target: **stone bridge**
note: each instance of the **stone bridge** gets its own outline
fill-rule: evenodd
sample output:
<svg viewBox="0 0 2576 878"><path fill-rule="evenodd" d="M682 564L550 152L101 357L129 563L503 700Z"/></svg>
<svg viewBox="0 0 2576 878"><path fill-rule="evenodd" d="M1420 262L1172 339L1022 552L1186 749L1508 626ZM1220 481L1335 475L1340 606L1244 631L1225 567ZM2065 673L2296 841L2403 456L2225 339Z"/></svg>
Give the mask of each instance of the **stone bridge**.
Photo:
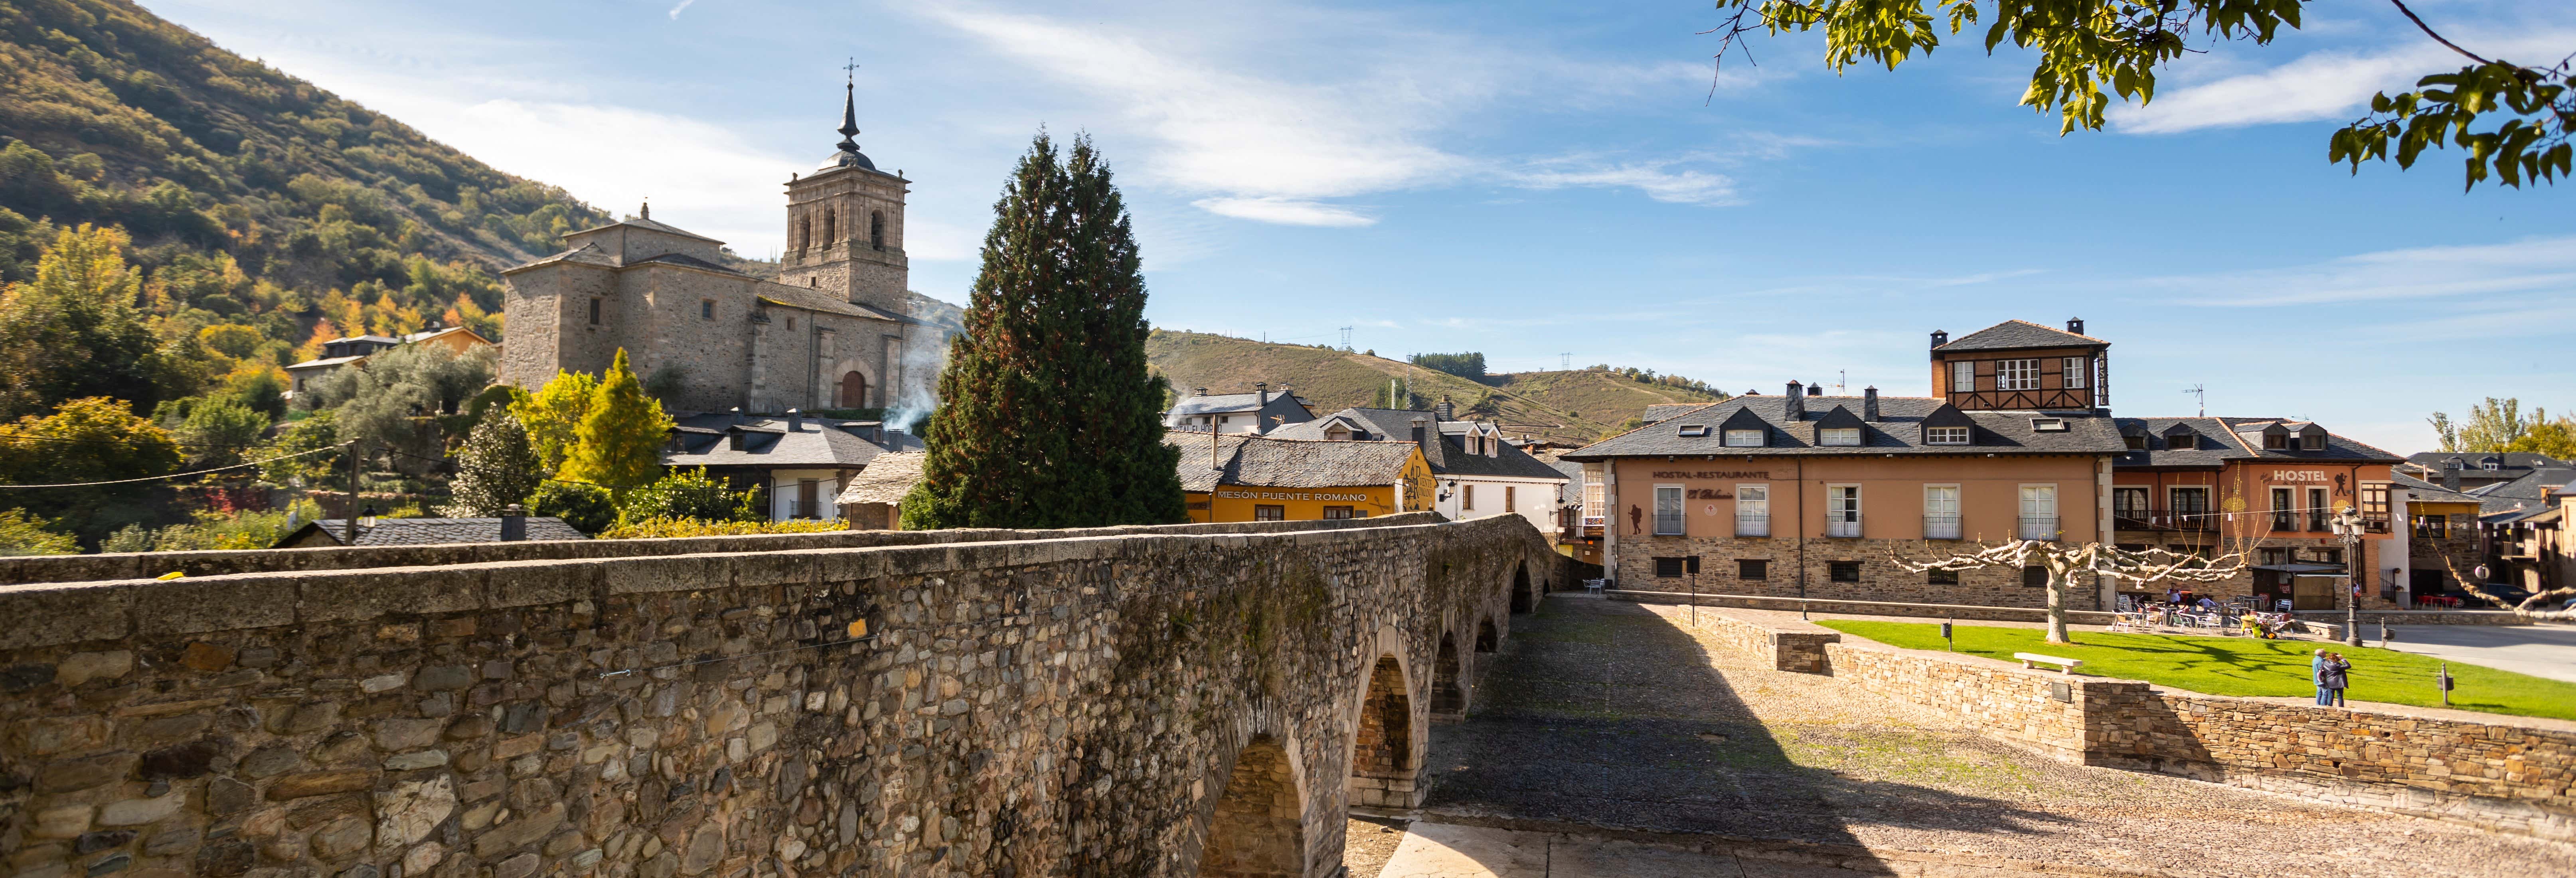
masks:
<svg viewBox="0 0 2576 878"><path fill-rule="evenodd" d="M1421 514L1370 520L1026 532L867 533L409 549L344 549L0 560L0 666L0 856L22 877L523 878L530 876L1332 876L1340 871L1347 809L1414 807L1434 718L1464 712L1474 669L1545 589L1565 582L1565 559L1517 516L1456 523ZM177 580L124 579L165 569L190 572Z"/></svg>

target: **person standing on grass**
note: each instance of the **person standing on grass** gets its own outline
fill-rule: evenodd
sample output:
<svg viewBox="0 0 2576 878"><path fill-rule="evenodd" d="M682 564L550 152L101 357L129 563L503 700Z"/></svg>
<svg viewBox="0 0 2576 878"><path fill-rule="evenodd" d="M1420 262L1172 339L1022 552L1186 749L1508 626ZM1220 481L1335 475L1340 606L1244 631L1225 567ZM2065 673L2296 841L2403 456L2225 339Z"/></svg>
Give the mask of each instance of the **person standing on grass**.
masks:
<svg viewBox="0 0 2576 878"><path fill-rule="evenodd" d="M2326 650L2319 648L2314 651L2311 666L2311 675L2312 683L2316 688L2315 701L2318 706L2328 706L2330 694L2325 684L2325 668L2328 662Z"/></svg>
<svg viewBox="0 0 2576 878"><path fill-rule="evenodd" d="M2329 652L2321 669L2320 681L2325 698L2324 703L2330 706L2349 707L2345 700L2345 691L2348 687L2348 674L2351 664L2338 653Z"/></svg>

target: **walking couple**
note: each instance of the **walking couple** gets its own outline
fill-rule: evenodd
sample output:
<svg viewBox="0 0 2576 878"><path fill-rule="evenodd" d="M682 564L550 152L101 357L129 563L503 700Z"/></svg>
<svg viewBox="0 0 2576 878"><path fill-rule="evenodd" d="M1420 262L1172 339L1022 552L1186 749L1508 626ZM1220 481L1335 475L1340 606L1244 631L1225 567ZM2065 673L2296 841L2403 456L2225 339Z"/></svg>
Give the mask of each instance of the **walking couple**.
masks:
<svg viewBox="0 0 2576 878"><path fill-rule="evenodd" d="M2321 706L2345 706L2345 691L2348 687L2348 674L2351 667L2350 662L2338 653L2318 648L2312 661L2312 681L2316 687L2316 703Z"/></svg>

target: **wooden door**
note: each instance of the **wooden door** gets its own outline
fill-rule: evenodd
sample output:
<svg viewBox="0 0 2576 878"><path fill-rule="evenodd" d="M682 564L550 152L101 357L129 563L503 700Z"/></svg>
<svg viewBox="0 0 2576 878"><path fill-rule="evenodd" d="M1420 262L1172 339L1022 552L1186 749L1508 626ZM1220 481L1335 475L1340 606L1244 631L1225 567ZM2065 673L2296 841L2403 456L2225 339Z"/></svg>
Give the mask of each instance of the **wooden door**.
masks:
<svg viewBox="0 0 2576 878"><path fill-rule="evenodd" d="M837 407L844 408L861 408L868 407L867 396L867 380L860 372L852 371L845 374L840 383Z"/></svg>

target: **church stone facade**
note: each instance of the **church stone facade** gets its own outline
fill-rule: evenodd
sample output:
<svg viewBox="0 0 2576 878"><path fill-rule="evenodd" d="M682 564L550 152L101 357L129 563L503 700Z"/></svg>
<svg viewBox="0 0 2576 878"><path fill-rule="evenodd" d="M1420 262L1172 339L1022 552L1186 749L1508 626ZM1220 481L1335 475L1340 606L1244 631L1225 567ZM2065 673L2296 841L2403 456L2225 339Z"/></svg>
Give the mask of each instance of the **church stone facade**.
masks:
<svg viewBox="0 0 2576 878"><path fill-rule="evenodd" d="M817 171L788 181L788 246L776 282L728 268L721 242L653 220L648 214L566 235L566 251L503 272L508 288L500 381L533 390L561 371L604 372L622 347L632 367L674 410L776 413L790 409L927 407L946 346L943 327L919 317L902 246L907 179L879 170L857 147L853 102L846 97L840 143Z"/></svg>

